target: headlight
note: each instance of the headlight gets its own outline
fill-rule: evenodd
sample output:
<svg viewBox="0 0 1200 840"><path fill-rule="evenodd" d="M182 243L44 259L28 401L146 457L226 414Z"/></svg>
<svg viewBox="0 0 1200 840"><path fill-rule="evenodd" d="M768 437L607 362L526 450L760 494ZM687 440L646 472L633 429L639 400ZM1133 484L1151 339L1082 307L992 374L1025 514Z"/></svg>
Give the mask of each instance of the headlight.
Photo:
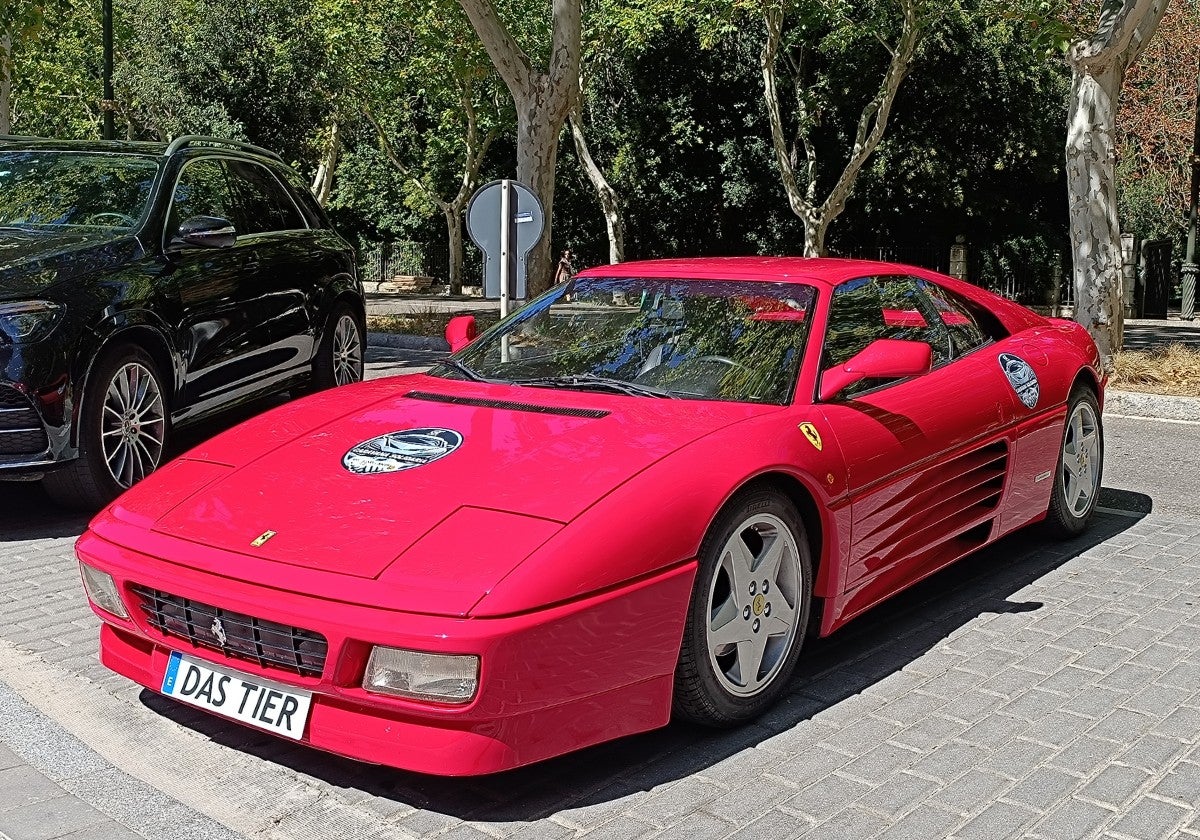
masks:
<svg viewBox="0 0 1200 840"><path fill-rule="evenodd" d="M460 656L435 654L378 646L371 651L362 686L368 691L410 698L460 704L468 702L474 697L478 683L479 657L471 655Z"/></svg>
<svg viewBox="0 0 1200 840"><path fill-rule="evenodd" d="M84 587L88 597L95 606L117 617L127 619L128 613L121 599L114 579L108 574L81 562L80 565Z"/></svg>
<svg viewBox="0 0 1200 840"><path fill-rule="evenodd" d="M61 316L63 306L49 301L29 301L24 302L0 304L0 344L23 343L32 342L44 337L54 328Z"/></svg>

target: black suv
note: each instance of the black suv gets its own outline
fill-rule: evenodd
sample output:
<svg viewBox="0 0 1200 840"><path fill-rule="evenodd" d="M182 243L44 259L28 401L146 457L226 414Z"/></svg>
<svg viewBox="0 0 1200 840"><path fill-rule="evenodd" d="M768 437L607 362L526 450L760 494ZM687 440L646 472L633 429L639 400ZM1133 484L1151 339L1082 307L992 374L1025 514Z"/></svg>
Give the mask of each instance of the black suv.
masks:
<svg viewBox="0 0 1200 840"><path fill-rule="evenodd" d="M364 300L350 245L337 234L303 182L274 152L217 138L183 137L171 143L73 142L0 136L0 478L41 479L52 498L75 507L97 508L152 471L162 459L172 429L271 392L331 387L362 379L365 338Z"/></svg>

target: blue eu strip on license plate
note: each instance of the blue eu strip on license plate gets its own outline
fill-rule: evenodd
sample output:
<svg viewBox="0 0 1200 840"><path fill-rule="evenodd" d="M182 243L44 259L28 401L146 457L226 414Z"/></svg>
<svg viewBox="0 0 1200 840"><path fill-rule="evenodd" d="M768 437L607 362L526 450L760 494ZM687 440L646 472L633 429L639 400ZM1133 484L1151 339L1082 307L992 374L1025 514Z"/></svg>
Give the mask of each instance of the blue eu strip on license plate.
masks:
<svg viewBox="0 0 1200 840"><path fill-rule="evenodd" d="M296 740L302 738L311 705L312 694L308 691L230 669L177 652L171 652L162 681L161 693L180 701L263 730Z"/></svg>

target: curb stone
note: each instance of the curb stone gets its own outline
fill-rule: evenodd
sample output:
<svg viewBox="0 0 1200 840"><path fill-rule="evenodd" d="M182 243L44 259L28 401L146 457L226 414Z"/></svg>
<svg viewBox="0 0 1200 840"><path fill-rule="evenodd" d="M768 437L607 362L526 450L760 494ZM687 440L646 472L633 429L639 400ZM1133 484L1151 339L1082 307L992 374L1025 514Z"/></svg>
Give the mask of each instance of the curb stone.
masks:
<svg viewBox="0 0 1200 840"><path fill-rule="evenodd" d="M1164 395L1116 390L1108 390L1105 395L1104 413L1128 416L1183 421L1200 422L1200 398L1182 396Z"/></svg>
<svg viewBox="0 0 1200 840"><path fill-rule="evenodd" d="M1106 392L1104 412L1108 414L1159 419L1200 422L1200 398L1182 396L1164 395L1110 389ZM403 334L369 332L367 345L397 349L442 352L449 352L449 347L444 338Z"/></svg>

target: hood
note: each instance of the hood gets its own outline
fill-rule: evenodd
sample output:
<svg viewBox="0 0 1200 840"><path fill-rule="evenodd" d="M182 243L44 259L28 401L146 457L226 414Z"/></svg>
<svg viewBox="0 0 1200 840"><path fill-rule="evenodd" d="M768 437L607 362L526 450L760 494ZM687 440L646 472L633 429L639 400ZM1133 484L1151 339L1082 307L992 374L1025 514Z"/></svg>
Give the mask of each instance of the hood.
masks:
<svg viewBox="0 0 1200 840"><path fill-rule="evenodd" d="M186 456L190 461L228 464L188 478L186 491L170 485L171 469L142 482L116 504L133 510L115 514L129 523L135 515L155 533L293 567L420 585L427 576L466 576L476 599L563 525L648 466L709 432L778 407L604 395L571 391L484 385L419 376L384 380L336 390L342 416L330 418L333 402L325 394L310 406L319 423L301 432L304 402L284 409L277 423L268 414ZM171 507L146 516L156 504Z"/></svg>
<svg viewBox="0 0 1200 840"><path fill-rule="evenodd" d="M114 268L135 257L141 250L136 238L126 233L115 239L112 231L80 230L21 232L0 230L0 300L26 298L40 293L57 282L108 268Z"/></svg>

